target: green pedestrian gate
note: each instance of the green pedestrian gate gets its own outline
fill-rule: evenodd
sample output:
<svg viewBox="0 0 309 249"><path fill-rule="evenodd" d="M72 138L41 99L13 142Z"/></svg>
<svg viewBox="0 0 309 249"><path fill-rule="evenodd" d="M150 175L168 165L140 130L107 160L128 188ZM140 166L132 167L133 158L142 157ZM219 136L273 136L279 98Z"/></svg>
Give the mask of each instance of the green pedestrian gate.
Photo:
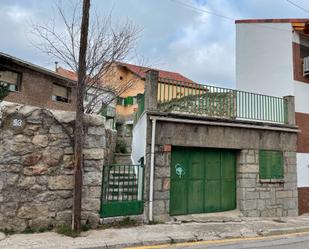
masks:
<svg viewBox="0 0 309 249"><path fill-rule="evenodd" d="M231 210L236 208L236 159L235 152L231 150L215 149L189 148L173 147L172 153L171 172L170 207L170 215L176 215L215 212Z"/></svg>
<svg viewBox="0 0 309 249"><path fill-rule="evenodd" d="M142 163L138 165L108 165L103 167L102 186L100 215L102 218L111 217L142 214L144 205L143 198L143 190L144 168Z"/></svg>

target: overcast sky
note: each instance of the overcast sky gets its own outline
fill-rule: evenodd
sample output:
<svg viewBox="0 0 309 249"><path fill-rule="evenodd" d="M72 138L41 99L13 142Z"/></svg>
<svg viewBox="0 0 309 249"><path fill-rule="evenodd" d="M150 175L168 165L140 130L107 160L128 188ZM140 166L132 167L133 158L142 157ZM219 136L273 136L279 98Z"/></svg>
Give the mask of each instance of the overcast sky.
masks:
<svg viewBox="0 0 309 249"><path fill-rule="evenodd" d="M120 22L128 18L143 29L137 48L137 53L147 59L147 63L157 68L178 72L198 82L231 87L235 85L235 26L234 21L188 8L171 0L92 0L92 8L97 10L102 16L112 10L114 21ZM0 47L1 51L45 67L53 68L53 58L48 58L32 46L28 32L30 23L34 22L45 21L54 15L52 10L55 0L0 0L0 30L1 34ZM209 11L235 19L254 18L309 18L309 13L299 9L284 0L178 0L204 10ZM296 3L309 10L309 0L292 0Z"/></svg>

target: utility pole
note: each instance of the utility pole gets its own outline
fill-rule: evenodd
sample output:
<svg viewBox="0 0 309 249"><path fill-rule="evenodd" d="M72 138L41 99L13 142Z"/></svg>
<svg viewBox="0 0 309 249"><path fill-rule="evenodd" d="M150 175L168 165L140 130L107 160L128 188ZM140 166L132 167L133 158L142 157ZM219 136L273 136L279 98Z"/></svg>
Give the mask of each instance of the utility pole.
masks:
<svg viewBox="0 0 309 249"><path fill-rule="evenodd" d="M86 84L86 57L88 42L89 17L90 5L90 0L83 0L82 18L80 36L80 46L79 53L78 74L77 91L76 106L76 115L74 137L74 181L73 202L72 225L72 229L76 231L80 232L81 228L81 213L82 193L83 161L83 155L84 133L84 104L83 102Z"/></svg>

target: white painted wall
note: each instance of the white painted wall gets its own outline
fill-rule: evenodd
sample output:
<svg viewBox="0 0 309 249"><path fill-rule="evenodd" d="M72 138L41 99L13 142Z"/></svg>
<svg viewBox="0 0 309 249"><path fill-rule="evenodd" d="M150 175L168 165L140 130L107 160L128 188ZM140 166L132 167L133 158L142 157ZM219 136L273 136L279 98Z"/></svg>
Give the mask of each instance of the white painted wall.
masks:
<svg viewBox="0 0 309 249"><path fill-rule="evenodd" d="M295 90L295 111L297 112L309 114L309 85L308 83L304 83L297 81L296 80L294 84Z"/></svg>
<svg viewBox="0 0 309 249"><path fill-rule="evenodd" d="M279 96L294 95L293 64L292 43L293 39L292 27L290 23L238 23L236 26L236 88L242 90L270 95Z"/></svg>
<svg viewBox="0 0 309 249"><path fill-rule="evenodd" d="M147 125L146 114L144 113L139 120L135 125L133 129L132 149L132 153L131 156L133 164L138 164L138 160L142 157L144 157L146 153L146 139Z"/></svg>
<svg viewBox="0 0 309 249"><path fill-rule="evenodd" d="M308 187L309 185L309 154L307 153L297 153L297 183L298 187Z"/></svg>

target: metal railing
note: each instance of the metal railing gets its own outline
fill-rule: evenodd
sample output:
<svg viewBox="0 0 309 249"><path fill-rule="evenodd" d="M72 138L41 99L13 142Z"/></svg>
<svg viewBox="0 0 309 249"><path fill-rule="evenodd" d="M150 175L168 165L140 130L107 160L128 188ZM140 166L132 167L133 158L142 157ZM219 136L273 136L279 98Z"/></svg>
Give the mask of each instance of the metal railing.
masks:
<svg viewBox="0 0 309 249"><path fill-rule="evenodd" d="M191 113L213 117L219 117L250 120L265 121L279 123L287 123L287 102L282 98L253 93L231 89L207 85L203 85L191 82L184 82L172 80L164 78L159 78L158 87L158 109L162 111L169 112Z"/></svg>
<svg viewBox="0 0 309 249"><path fill-rule="evenodd" d="M133 201L141 201L143 196L142 194L143 190L143 173L144 175L143 164L139 165L108 165L103 167L102 192L102 202L110 202Z"/></svg>

